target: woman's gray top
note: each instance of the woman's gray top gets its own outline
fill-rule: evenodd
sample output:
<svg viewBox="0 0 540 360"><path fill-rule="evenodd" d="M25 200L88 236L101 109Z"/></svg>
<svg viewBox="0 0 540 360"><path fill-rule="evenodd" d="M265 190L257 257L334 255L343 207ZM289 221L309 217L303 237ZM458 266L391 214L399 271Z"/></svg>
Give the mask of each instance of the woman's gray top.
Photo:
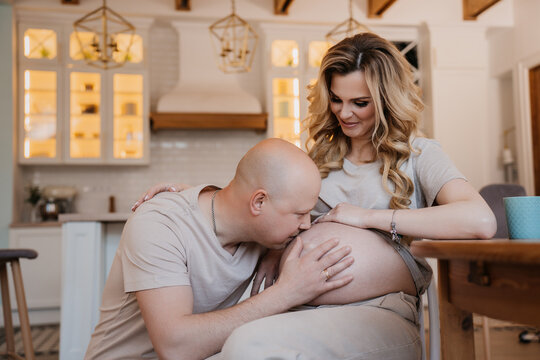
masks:
<svg viewBox="0 0 540 360"><path fill-rule="evenodd" d="M322 180L322 186L318 202L312 212L312 217L317 217L327 212L338 204L343 202L369 209L388 209L391 197L383 188L380 170L381 164L379 160L372 163L357 165L344 158L343 169L331 171L328 176ZM412 143L414 149L418 149L418 153L411 153L410 159L402 165L401 170L405 172L414 184L414 191L410 198L411 202L410 207L412 209L434 206L436 197L444 184L451 180L460 178L465 179L449 158L442 150L440 144L434 140L419 137L414 139ZM394 248L402 257L409 269L415 283L418 294L422 294L430 283L432 273L431 269L424 259L414 257L411 253L408 245L393 242L390 235L386 232L377 230ZM399 219L396 220L396 228L399 234ZM394 184L388 184L391 188ZM387 227L390 231L390 223Z"/></svg>

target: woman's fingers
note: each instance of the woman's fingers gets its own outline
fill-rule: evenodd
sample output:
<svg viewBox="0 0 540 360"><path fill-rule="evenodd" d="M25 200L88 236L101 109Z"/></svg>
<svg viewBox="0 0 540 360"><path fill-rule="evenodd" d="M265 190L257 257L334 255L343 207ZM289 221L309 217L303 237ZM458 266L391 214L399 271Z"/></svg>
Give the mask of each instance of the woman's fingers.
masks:
<svg viewBox="0 0 540 360"><path fill-rule="evenodd" d="M163 192L178 192L182 191L191 187L190 185L182 183L175 184L158 184L154 185L147 190L134 204L130 210L134 211L144 202L152 198L157 194Z"/></svg>

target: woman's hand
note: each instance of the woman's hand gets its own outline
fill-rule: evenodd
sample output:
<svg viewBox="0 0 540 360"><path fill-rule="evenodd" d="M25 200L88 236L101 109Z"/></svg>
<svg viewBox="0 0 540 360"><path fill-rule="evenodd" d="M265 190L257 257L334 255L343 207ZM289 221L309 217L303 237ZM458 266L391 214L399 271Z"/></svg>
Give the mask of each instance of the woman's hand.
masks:
<svg viewBox="0 0 540 360"><path fill-rule="evenodd" d="M315 223L322 222L335 222L357 227L362 228L366 228L370 227L369 222L369 215L373 210L363 208L346 203L340 203L326 214L316 219Z"/></svg>
<svg viewBox="0 0 540 360"><path fill-rule="evenodd" d="M253 282L253 286L251 292L251 297L258 293L263 280L265 280L264 289L265 289L271 286L277 278L279 273L279 266L280 260L284 250L270 250L261 258L256 270L256 275Z"/></svg>
<svg viewBox="0 0 540 360"><path fill-rule="evenodd" d="M180 183L175 184L158 184L154 185L143 194L135 203L130 210L134 211L145 201L149 200L157 194L161 192L179 192L187 189L193 186L181 183Z"/></svg>

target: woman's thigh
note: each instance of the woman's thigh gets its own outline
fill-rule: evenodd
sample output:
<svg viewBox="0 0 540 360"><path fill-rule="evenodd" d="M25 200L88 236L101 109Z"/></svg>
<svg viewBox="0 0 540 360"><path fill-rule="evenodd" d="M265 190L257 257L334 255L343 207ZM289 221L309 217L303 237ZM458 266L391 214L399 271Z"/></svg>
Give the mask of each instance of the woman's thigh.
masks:
<svg viewBox="0 0 540 360"><path fill-rule="evenodd" d="M310 310L294 311L257 320L244 325L234 331L224 345L219 359L230 360L324 359L420 359L422 346L416 321L415 308L402 293L394 293L369 301L364 304L332 307L322 307Z"/></svg>

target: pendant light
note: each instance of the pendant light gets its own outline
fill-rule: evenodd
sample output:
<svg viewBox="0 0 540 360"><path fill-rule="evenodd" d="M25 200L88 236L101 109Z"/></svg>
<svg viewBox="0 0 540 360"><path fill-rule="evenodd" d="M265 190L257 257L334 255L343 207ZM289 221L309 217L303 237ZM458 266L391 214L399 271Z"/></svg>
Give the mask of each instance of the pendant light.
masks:
<svg viewBox="0 0 540 360"><path fill-rule="evenodd" d="M209 29L216 56L217 65L224 73L229 73L250 72L258 40L258 36L250 24L235 14L235 1L232 0L232 13L226 17L219 20L212 24Z"/></svg>

